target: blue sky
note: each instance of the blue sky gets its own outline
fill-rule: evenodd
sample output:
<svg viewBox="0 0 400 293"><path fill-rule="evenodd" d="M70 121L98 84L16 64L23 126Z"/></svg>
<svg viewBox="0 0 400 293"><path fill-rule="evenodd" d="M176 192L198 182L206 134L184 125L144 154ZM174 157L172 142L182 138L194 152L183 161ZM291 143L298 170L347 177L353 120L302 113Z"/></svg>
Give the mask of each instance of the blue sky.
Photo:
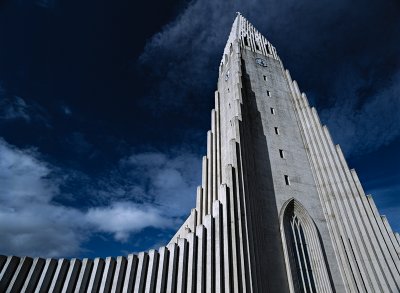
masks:
<svg viewBox="0 0 400 293"><path fill-rule="evenodd" d="M220 59L236 11L241 11L276 47L281 58L328 126L336 143L340 144L351 167L356 169L366 191L372 194L382 214L386 214L394 229L400 231L400 107L399 36L400 30L399 3L393 0L373 1L284 1L262 0L225 2L221 0L159 1L138 4L127 0L116 1L36 0L7 0L0 4L0 254L70 257L88 257L126 254L160 246L166 243L194 206L196 185L200 184L201 156L205 153L206 139Z"/></svg>

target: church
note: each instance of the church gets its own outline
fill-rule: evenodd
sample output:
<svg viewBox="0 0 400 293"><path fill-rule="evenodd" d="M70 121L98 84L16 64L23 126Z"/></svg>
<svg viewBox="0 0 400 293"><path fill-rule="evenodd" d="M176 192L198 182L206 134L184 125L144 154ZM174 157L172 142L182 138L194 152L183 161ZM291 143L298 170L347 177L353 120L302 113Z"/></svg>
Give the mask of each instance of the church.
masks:
<svg viewBox="0 0 400 293"><path fill-rule="evenodd" d="M187 219L165 247L126 256L89 259L51 259L9 256L0 256L0 292L225 292L400 292L400 236L392 230L386 218L380 215L371 195L366 195L354 169L349 168L339 145L335 145L327 127L321 124L316 109L309 105L307 98L280 59L274 46L238 13L235 19L220 62L214 108L211 112L211 128L207 135L207 152L202 161L202 184L197 188L196 203Z"/></svg>

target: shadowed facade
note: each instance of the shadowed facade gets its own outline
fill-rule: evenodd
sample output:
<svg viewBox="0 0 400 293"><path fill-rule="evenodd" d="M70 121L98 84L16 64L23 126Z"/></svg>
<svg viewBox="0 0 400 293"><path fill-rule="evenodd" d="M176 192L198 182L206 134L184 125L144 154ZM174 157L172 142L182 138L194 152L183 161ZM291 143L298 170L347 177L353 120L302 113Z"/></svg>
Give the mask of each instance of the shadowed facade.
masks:
<svg viewBox="0 0 400 293"><path fill-rule="evenodd" d="M324 292L400 292L400 235L392 231L386 218L380 216L371 196L365 194L355 171L349 168L339 146L334 144L326 127L321 124L315 108L310 107L306 96L284 68L275 48L239 13L234 22L221 61L214 108L211 113L211 129L207 134L207 155L202 158L202 185L197 188L196 206L167 246L125 257L86 259L49 259L8 256L0 256L0 292L11 292Z"/></svg>

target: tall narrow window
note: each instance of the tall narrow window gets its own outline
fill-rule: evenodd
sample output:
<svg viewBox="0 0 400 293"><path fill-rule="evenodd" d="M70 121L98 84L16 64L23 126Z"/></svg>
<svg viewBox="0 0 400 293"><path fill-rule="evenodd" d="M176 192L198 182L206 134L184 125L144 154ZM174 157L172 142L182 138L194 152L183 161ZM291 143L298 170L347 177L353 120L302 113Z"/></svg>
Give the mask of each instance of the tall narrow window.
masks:
<svg viewBox="0 0 400 293"><path fill-rule="evenodd" d="M275 115L275 109L271 107L270 110L272 115Z"/></svg>
<svg viewBox="0 0 400 293"><path fill-rule="evenodd" d="M270 97L271 97L271 95L270 91L267 91L267 96Z"/></svg>
<svg viewBox="0 0 400 293"><path fill-rule="evenodd" d="M292 233L291 242L294 260L297 273L298 284L300 288L300 292L316 292L313 274L310 262L310 257L309 257L307 244L305 240L304 232L302 224L297 216L294 214L290 222Z"/></svg>
<svg viewBox="0 0 400 293"><path fill-rule="evenodd" d="M285 158L285 155L283 150L281 149L279 149L279 153L281 158Z"/></svg>
<svg viewBox="0 0 400 293"><path fill-rule="evenodd" d="M324 257L323 246L319 239L319 235L317 227L305 208L301 204L298 200L291 198L283 206L280 214L281 226L281 232L289 283L292 292L299 293L333 292L328 270Z"/></svg>
<svg viewBox="0 0 400 293"><path fill-rule="evenodd" d="M249 46L247 36L244 36L244 42L246 46Z"/></svg>
<svg viewBox="0 0 400 293"><path fill-rule="evenodd" d="M288 175L284 175L285 184L288 185L290 185L290 180Z"/></svg>
<svg viewBox="0 0 400 293"><path fill-rule="evenodd" d="M278 135L279 135L279 131L278 127L274 127L275 134Z"/></svg>
<svg viewBox="0 0 400 293"><path fill-rule="evenodd" d="M267 79L267 78L264 74L263 77L264 81L268 80Z"/></svg>

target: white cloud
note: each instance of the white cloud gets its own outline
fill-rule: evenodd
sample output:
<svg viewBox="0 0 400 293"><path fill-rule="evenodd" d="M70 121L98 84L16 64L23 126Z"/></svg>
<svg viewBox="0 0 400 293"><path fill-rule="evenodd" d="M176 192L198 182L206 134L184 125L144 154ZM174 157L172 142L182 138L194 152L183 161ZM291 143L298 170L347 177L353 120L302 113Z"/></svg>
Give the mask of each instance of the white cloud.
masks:
<svg viewBox="0 0 400 293"><path fill-rule="evenodd" d="M194 204L196 176L193 170L200 167L199 159L192 155L172 156L157 152L135 154L121 161L126 173L120 175L124 178L109 178L111 182L115 180L124 184L109 187L102 185L105 189L93 191L91 186L87 186L88 196L102 194L104 201L84 210L59 204L56 200L64 197L59 187L68 176L55 175L55 167L40 159L38 153L32 149L21 150L0 139L0 253L7 254L39 256L73 256L80 252L84 242L94 233L100 232L112 235L116 241L125 242L132 235L147 227L153 227L162 229L178 227L181 217L186 215ZM119 176L114 172L110 172L111 176ZM125 182L135 182L130 185Z"/></svg>
<svg viewBox="0 0 400 293"><path fill-rule="evenodd" d="M201 162L199 158L193 154L182 151L177 155L168 155L157 152L152 152L135 154L123 161L123 164L129 166L131 178L141 178L140 186L146 186L145 192L147 197L151 199L167 214L174 216L180 216L188 214L190 210L195 204L195 193L196 187L200 182Z"/></svg>
<svg viewBox="0 0 400 293"><path fill-rule="evenodd" d="M81 221L84 217L83 213L75 209L53 205L49 203L37 203L28 201L24 207L12 208L4 207L0 208L0 250L2 254L10 254L36 256L47 256L51 257L66 256L71 256L80 251L81 244L86 238L85 225L81 225Z"/></svg>
<svg viewBox="0 0 400 293"><path fill-rule="evenodd" d="M116 240L125 242L129 237L130 234L137 232L147 227L161 228L161 229L174 227L174 221L160 214L160 211L153 207L145 205L137 204L130 202L118 202L106 207L97 207L89 209L86 217L89 223L91 223L97 230L113 234Z"/></svg>
<svg viewBox="0 0 400 293"><path fill-rule="evenodd" d="M5 254L57 256L62 255L69 255L78 251L81 242L85 238L78 221L84 216L80 211L52 203L52 199L58 194L58 185L57 180L51 180L51 168L36 158L37 154L32 150L20 150L8 144L0 138L0 251Z"/></svg>
<svg viewBox="0 0 400 293"><path fill-rule="evenodd" d="M57 191L57 185L47 179L51 171L46 165L35 158L34 150L27 150L23 151L15 148L9 145L3 140L0 139L0 202L2 205L6 205L14 207L20 207L31 201L38 202L48 202Z"/></svg>

